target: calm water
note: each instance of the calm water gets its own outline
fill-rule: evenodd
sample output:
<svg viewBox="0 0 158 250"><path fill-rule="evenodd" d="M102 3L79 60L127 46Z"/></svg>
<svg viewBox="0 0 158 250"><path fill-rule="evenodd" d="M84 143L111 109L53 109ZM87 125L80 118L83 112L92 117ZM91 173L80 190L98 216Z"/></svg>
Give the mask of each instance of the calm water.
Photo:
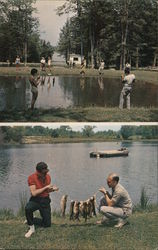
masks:
<svg viewBox="0 0 158 250"><path fill-rule="evenodd" d="M145 187L148 195L150 196L150 200L154 203L158 203L158 196L157 192L158 188L158 164L157 160L158 154L158 144L155 142L135 142L127 143L106 142L102 143L93 143L57 144L9 146L0 146L0 160L1 164L0 169L0 208L5 207L12 208L16 211L19 205L19 192L27 191L29 198L29 189L27 185L27 176L34 172L36 163L40 161L44 161L48 164L53 183L60 187L60 192L51 194L52 202L52 207L55 209L59 209L60 199L63 194L69 194L69 200L74 199L83 200L88 198L94 194L101 186L106 184L106 177L111 172L117 172L121 178L121 182L128 190L134 203L138 203L140 196L141 188ZM95 159L89 157L89 152L96 149L116 149L123 146L129 148L130 153L128 157L108 158ZM100 193L96 195L98 201L101 195Z"/></svg>
<svg viewBox="0 0 158 250"><path fill-rule="evenodd" d="M49 77L48 76L44 79L44 85L41 85L38 87L39 91L39 95L35 107L44 109L61 107L64 108L78 106L85 107L89 106L112 107L118 107L119 103L119 98L122 87L122 82L118 79L109 79L98 77L76 77L72 76L60 77L55 77L55 82L53 85L53 76ZM22 110L27 109L30 105L32 96L29 82L28 78L22 77L8 77L0 76L0 111L12 109ZM131 106L142 107L154 107L158 106L158 86L153 84L139 81L136 81L131 96Z"/></svg>

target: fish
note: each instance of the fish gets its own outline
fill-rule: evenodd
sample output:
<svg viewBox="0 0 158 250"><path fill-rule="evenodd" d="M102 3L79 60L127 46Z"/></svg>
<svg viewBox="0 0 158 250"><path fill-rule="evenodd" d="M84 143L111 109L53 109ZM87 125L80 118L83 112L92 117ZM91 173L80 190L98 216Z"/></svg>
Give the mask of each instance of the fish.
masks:
<svg viewBox="0 0 158 250"><path fill-rule="evenodd" d="M74 219L74 207L75 201L73 200L71 200L70 205L70 215L69 219L72 220Z"/></svg>
<svg viewBox="0 0 158 250"><path fill-rule="evenodd" d="M95 206L96 202L96 198L97 197L93 196L90 198L91 206L91 212L95 217L96 215L96 211Z"/></svg>
<svg viewBox="0 0 158 250"><path fill-rule="evenodd" d="M74 206L73 213L74 211L74 219L79 221L79 208L80 202L79 201L75 201Z"/></svg>
<svg viewBox="0 0 158 250"><path fill-rule="evenodd" d="M66 206L67 200L68 195L63 195L60 202L61 211L62 217L65 217Z"/></svg>

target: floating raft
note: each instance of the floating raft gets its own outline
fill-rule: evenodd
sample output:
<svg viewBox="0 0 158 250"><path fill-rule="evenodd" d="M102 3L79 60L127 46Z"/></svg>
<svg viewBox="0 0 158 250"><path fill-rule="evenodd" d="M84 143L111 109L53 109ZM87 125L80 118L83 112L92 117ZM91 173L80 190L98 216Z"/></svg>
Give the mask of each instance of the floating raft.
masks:
<svg viewBox="0 0 158 250"><path fill-rule="evenodd" d="M98 151L94 151L90 152L90 157L99 158L113 157L128 156L129 152L127 148L123 148L116 150L112 150Z"/></svg>

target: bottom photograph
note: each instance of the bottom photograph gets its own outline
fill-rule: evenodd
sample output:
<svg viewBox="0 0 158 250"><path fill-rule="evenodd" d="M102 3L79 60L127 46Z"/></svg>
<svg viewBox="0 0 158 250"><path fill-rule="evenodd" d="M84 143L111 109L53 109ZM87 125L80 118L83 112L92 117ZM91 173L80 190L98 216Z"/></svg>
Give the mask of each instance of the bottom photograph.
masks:
<svg viewBox="0 0 158 250"><path fill-rule="evenodd" d="M99 123L93 124L75 123L65 124L50 124L18 126L13 125L0 127L0 210L0 249L119 249L157 249L158 245L158 190L158 125L138 125L106 124Z"/></svg>

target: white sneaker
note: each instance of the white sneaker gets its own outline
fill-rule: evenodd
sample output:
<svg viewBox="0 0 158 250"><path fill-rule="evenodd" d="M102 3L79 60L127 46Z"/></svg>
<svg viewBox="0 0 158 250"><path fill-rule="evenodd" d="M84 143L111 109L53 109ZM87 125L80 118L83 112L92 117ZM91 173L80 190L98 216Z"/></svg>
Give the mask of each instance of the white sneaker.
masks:
<svg viewBox="0 0 158 250"><path fill-rule="evenodd" d="M26 238L32 237L31 236L34 232L35 234L35 228L33 224L32 227L31 225L29 230L25 235Z"/></svg>
<svg viewBox="0 0 158 250"><path fill-rule="evenodd" d="M121 228L125 225L128 224L128 221L124 219L119 219L118 222L114 227L117 228Z"/></svg>

